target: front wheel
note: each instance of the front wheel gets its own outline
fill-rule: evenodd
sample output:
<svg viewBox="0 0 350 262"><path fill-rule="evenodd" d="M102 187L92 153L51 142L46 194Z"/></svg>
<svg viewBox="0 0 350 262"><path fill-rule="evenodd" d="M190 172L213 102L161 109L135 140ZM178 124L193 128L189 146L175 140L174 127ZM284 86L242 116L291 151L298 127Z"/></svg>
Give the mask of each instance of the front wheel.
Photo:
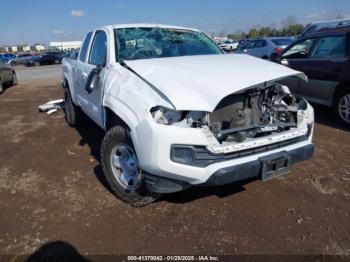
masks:
<svg viewBox="0 0 350 262"><path fill-rule="evenodd" d="M0 78L0 93L1 95L4 91L4 88L2 83Z"/></svg>
<svg viewBox="0 0 350 262"><path fill-rule="evenodd" d="M139 166L137 157L130 139L128 135L128 131L124 128L120 126L115 126L107 131L102 143L101 150L101 161L105 177L113 193L120 199L126 203L136 207L139 207L147 205L157 200L160 196L160 194L154 193L148 190L144 179L143 172Z"/></svg>
<svg viewBox="0 0 350 262"><path fill-rule="evenodd" d="M337 93L335 97L334 106L334 110L338 119L338 120L342 125L350 128L350 88L344 88L337 92Z"/></svg>

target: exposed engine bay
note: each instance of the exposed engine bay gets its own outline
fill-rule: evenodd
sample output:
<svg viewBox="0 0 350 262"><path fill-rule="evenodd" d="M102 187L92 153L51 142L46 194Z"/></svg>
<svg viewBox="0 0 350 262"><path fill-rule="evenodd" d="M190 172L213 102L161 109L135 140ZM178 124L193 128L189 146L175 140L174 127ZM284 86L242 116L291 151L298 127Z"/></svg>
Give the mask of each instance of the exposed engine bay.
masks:
<svg viewBox="0 0 350 262"><path fill-rule="evenodd" d="M299 109L305 109L307 105L304 100L296 98L289 90L286 86L276 84L264 90L250 90L244 93L231 95L223 99L216 108L210 115L210 128L213 133L220 142L242 142L247 138L255 138L270 134L273 132L279 132L286 131L297 126L297 113Z"/></svg>
<svg viewBox="0 0 350 262"><path fill-rule="evenodd" d="M167 125L173 125L182 127L203 128L207 128L215 137L219 143L223 144L235 142L237 143L252 139L266 136L274 133L278 133L290 130L297 127L298 115L298 110L305 110L307 106L305 100L294 96L286 86L277 83L272 86L265 88L260 88L250 89L239 94L235 93L224 98L218 105L213 112L209 113L196 111L188 112L181 112L173 110L169 110L159 107L154 108L151 112L156 122Z"/></svg>

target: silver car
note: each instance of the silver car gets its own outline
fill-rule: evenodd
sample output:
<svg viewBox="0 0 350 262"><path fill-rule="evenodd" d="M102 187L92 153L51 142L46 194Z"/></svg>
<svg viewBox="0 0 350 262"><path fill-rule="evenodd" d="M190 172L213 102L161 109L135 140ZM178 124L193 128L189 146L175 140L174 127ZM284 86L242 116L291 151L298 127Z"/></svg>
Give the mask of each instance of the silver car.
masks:
<svg viewBox="0 0 350 262"><path fill-rule="evenodd" d="M271 59L271 57L275 54L279 54L288 46L295 41L293 40L295 39L288 37L279 37L277 38L266 38L256 39L249 41L246 45L240 46L238 50L235 51L235 53L240 53L247 54L264 59Z"/></svg>
<svg viewBox="0 0 350 262"><path fill-rule="evenodd" d="M18 84L16 75L15 71L8 62L7 60L0 60L0 94L4 92L5 87L17 85Z"/></svg>
<svg viewBox="0 0 350 262"><path fill-rule="evenodd" d="M33 56L32 54L20 54L12 61L12 65L22 64L26 64Z"/></svg>

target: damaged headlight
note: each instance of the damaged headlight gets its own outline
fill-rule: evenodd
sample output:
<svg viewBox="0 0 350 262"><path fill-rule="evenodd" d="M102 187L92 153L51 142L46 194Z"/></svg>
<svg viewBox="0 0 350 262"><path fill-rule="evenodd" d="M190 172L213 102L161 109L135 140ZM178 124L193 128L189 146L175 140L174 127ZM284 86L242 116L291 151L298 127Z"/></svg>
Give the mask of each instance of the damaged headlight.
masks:
<svg viewBox="0 0 350 262"><path fill-rule="evenodd" d="M160 106L158 106L151 109L150 111L156 123L167 125L174 125L182 127L199 127L204 124L208 124L209 120L208 112L194 111L178 111Z"/></svg>
<svg viewBox="0 0 350 262"><path fill-rule="evenodd" d="M160 124L169 125L171 125L180 121L182 117L183 113L184 112L174 110L159 106L156 107L151 109L151 113L155 121L156 122Z"/></svg>

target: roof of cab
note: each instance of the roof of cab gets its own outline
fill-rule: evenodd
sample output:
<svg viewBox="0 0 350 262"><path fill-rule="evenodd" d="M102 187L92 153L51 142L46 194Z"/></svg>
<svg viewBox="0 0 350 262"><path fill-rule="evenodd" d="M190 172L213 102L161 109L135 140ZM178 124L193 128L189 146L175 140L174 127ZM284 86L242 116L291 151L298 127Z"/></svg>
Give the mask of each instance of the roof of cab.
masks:
<svg viewBox="0 0 350 262"><path fill-rule="evenodd" d="M102 27L95 29L96 30L106 29L109 30L114 29L133 28L162 28L171 29L184 30L195 31L199 32L199 30L197 29L184 27L172 25L158 24L140 23L136 23L134 24L119 24L102 26Z"/></svg>

